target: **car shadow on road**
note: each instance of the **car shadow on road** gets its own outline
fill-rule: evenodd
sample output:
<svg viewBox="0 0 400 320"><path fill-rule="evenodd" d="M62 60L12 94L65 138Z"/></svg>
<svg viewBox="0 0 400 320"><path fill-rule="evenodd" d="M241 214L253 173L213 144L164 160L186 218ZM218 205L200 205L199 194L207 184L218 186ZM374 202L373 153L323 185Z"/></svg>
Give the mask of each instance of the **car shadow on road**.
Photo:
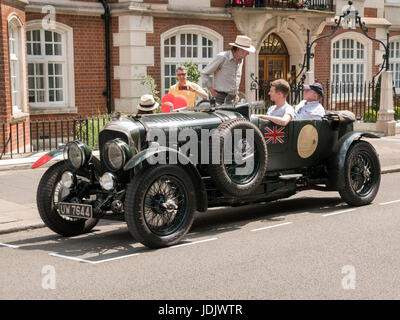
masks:
<svg viewBox="0 0 400 320"><path fill-rule="evenodd" d="M305 197L303 198L287 199L264 203L254 204L238 207L226 207L210 208L206 213L196 213L192 228L181 244L192 242L197 238L217 235L242 229L251 222L272 223L278 223L286 221L292 215L305 213L318 214L328 213L339 208L343 209L347 207L339 197L325 197L313 198ZM8 242L22 250L39 251L44 251L74 258L84 259L90 262L96 262L136 254L154 252L135 240L129 232L125 223L110 223L102 220L90 233L72 237L63 237L55 234L33 237L22 240Z"/></svg>
<svg viewBox="0 0 400 320"><path fill-rule="evenodd" d="M340 197L323 197L315 198L303 197L301 198L287 199L243 206L234 208L230 207L222 207L211 209L204 213L197 213L196 218L190 231L190 235L196 235L201 234L210 236L241 229L250 223L256 221L264 223L278 223L286 221L292 215L301 213L322 214L337 210L339 208L349 208L343 202Z"/></svg>
<svg viewBox="0 0 400 320"><path fill-rule="evenodd" d="M18 246L19 250L40 251L45 251L52 254L62 255L67 257L83 259L89 262L94 262L121 257L121 256L137 254L152 251L139 243L133 238L124 224L120 224L113 226L111 230L103 230L104 226L96 227L90 232L82 235L71 237L65 237L55 234L30 238L22 240L9 242L8 244Z"/></svg>

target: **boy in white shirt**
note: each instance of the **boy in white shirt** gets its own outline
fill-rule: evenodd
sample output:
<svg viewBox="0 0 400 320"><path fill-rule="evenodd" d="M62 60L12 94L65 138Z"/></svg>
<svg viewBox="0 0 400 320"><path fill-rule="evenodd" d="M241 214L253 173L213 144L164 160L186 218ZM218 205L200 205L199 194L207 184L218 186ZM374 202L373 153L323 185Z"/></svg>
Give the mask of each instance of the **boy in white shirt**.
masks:
<svg viewBox="0 0 400 320"><path fill-rule="evenodd" d="M266 115L255 115L262 119L271 121L277 124L282 126L286 126L294 117L294 110L292 106L287 103L286 99L289 94L290 90L290 85L286 80L282 79L277 79L271 83L271 87L269 93L270 99L276 104L269 108Z"/></svg>

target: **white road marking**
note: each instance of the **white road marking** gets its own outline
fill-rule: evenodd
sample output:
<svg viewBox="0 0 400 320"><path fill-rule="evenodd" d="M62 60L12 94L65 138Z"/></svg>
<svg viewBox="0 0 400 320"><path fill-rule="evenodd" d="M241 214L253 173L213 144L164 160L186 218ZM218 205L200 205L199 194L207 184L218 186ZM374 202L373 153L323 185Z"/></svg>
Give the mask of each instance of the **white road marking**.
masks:
<svg viewBox="0 0 400 320"><path fill-rule="evenodd" d="M20 247L18 246L12 245L10 244L0 243L0 246L11 247L9 248L14 248L15 249Z"/></svg>
<svg viewBox="0 0 400 320"><path fill-rule="evenodd" d="M380 139L387 141L400 142L400 139L388 138L385 137Z"/></svg>
<svg viewBox="0 0 400 320"><path fill-rule="evenodd" d="M335 212L334 212L327 214L321 215L325 217L327 217L328 216L340 214L349 212L356 211L356 209L346 209L348 210L343 210Z"/></svg>
<svg viewBox="0 0 400 320"><path fill-rule="evenodd" d="M208 238L210 239L201 240L193 242L185 243L169 247L170 248L175 248L185 246L197 244L210 241L216 240L219 238Z"/></svg>
<svg viewBox="0 0 400 320"><path fill-rule="evenodd" d="M253 232L263 230L277 227L286 225L291 224L293 223L291 222L288 222L280 224L264 227L251 230Z"/></svg>
<svg viewBox="0 0 400 320"><path fill-rule="evenodd" d="M85 259L62 255L56 253L52 253L48 255L68 259L81 262L93 264L97 264L101 263L115 260L125 258L139 255L139 253L132 254L128 255L121 256L113 258L96 261L93 261Z"/></svg>
<svg viewBox="0 0 400 320"><path fill-rule="evenodd" d="M381 203L378 205L385 205L395 203L400 202L400 200L396 200L392 201Z"/></svg>

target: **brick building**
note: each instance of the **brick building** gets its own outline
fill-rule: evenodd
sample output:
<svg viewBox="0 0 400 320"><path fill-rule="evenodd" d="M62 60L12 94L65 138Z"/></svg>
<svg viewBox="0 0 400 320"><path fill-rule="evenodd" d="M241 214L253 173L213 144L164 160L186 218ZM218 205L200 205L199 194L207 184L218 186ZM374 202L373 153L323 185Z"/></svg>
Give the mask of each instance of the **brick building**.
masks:
<svg viewBox="0 0 400 320"><path fill-rule="evenodd" d="M251 37L258 51L246 58L240 91L245 92L249 100L254 100L255 95L251 88L252 78L263 82L282 77L288 79L300 71L304 55L308 28L312 39L331 32L335 16L342 14L341 10L348 1L340 0L330 0L308 1L309 7L297 7L294 0L244 0L245 5L233 6L237 0L144 0L140 1L116 0L0 0L0 124L12 121L73 118L78 116L102 114L110 111L134 112L139 98L143 93L149 93L149 88L142 84L143 74L153 76L162 96L174 82L176 65L189 61L197 62L200 70L220 51L229 49L229 43L234 41L237 34L244 34ZM341 28L331 37L319 40L313 48L315 58L311 60L311 70L315 78L322 82L345 82L368 81L377 73L382 62L383 47L363 35L360 30L346 31ZM354 5L365 22L371 37L386 41L386 33L390 30L391 66L396 89L400 87L400 0L354 0ZM0 149L4 144L5 139L14 128L4 125L0 130ZM29 140L29 132L25 132L23 139ZM12 132L13 140L18 132ZM108 6L110 17L105 13Z"/></svg>

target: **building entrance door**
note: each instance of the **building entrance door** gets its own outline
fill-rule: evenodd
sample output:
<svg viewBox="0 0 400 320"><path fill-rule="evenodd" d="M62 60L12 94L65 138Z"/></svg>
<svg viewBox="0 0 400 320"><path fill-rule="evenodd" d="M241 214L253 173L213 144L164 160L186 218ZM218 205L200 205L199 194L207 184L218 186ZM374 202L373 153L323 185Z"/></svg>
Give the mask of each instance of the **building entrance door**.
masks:
<svg viewBox="0 0 400 320"><path fill-rule="evenodd" d="M287 80L287 75L288 71L287 64L288 57L284 55L275 55L271 56L265 55L261 56L260 54L259 59L259 79L265 82L269 83L277 79L283 78Z"/></svg>
<svg viewBox="0 0 400 320"><path fill-rule="evenodd" d="M268 36L264 41L259 54L258 61L259 65L258 66L259 73L258 77L259 83L259 89L260 89L258 94L260 99L268 99L268 94L270 83L275 80L282 78L288 81L289 63L289 55L286 47L284 43L279 36L273 33Z"/></svg>

